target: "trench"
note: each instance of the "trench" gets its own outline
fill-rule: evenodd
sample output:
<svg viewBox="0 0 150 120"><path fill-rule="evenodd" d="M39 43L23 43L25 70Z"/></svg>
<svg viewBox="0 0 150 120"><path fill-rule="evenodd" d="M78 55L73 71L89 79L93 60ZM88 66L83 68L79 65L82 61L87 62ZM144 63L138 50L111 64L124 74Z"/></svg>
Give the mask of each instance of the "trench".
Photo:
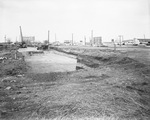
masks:
<svg viewBox="0 0 150 120"><path fill-rule="evenodd" d="M81 68L83 67L79 67L79 64L77 64L77 60L76 56L70 55L65 54L54 50L46 51L39 51L35 49L37 48L23 48L25 49L20 49L19 52L22 52L25 57L25 59L26 63L30 66L28 72L29 73L43 73L60 72L67 72L74 71ZM33 54L30 54L31 53Z"/></svg>

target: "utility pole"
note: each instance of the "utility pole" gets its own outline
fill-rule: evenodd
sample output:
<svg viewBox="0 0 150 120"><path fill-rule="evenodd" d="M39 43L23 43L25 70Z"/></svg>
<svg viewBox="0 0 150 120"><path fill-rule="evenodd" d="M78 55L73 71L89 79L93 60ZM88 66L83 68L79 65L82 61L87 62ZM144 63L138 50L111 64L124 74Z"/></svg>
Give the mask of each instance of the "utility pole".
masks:
<svg viewBox="0 0 150 120"><path fill-rule="evenodd" d="M91 47L91 36L89 36L89 43Z"/></svg>
<svg viewBox="0 0 150 120"><path fill-rule="evenodd" d="M55 43L57 41L56 34L55 32Z"/></svg>
<svg viewBox="0 0 150 120"><path fill-rule="evenodd" d="M86 36L84 36L84 43L86 46Z"/></svg>
<svg viewBox="0 0 150 120"><path fill-rule="evenodd" d="M123 34L122 36L122 42L124 39Z"/></svg>
<svg viewBox="0 0 150 120"><path fill-rule="evenodd" d="M73 32L72 34L72 46L73 44Z"/></svg>
<svg viewBox="0 0 150 120"><path fill-rule="evenodd" d="M17 36L16 38L16 43L17 41Z"/></svg>
<svg viewBox="0 0 150 120"><path fill-rule="evenodd" d="M49 29L48 31L48 45L49 43Z"/></svg>
<svg viewBox="0 0 150 120"><path fill-rule="evenodd" d="M93 46L94 43L93 38L93 30L91 30L91 45Z"/></svg>
<svg viewBox="0 0 150 120"><path fill-rule="evenodd" d="M144 35L144 40L145 38L145 33Z"/></svg>
<svg viewBox="0 0 150 120"><path fill-rule="evenodd" d="M120 47L122 43L121 39L124 37L121 35L119 35L119 39L120 45Z"/></svg>
<svg viewBox="0 0 150 120"><path fill-rule="evenodd" d="M6 36L5 34L4 38L5 44L6 42Z"/></svg>

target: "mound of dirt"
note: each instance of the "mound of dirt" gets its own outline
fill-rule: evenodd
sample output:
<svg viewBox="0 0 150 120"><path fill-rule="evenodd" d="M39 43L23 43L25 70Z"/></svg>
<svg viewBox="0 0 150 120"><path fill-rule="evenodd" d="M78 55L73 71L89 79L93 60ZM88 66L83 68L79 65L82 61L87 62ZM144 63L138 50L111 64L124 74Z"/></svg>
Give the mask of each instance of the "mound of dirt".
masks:
<svg viewBox="0 0 150 120"><path fill-rule="evenodd" d="M122 59L115 62L115 63L120 64L127 64L135 62L138 62L128 57L125 57L123 58Z"/></svg>
<svg viewBox="0 0 150 120"><path fill-rule="evenodd" d="M118 58L114 56L114 57L105 56L103 57L93 57L96 59L102 62L107 63L114 63L117 59L118 61Z"/></svg>

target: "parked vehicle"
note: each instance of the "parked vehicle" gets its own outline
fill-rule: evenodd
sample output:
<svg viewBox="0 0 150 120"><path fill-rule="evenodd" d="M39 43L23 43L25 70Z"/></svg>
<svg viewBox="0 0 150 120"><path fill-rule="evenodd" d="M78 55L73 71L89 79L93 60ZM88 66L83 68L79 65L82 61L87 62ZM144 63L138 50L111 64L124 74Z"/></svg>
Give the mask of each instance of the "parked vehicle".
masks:
<svg viewBox="0 0 150 120"><path fill-rule="evenodd" d="M48 50L49 45L42 45L38 47L37 46L37 50Z"/></svg>
<svg viewBox="0 0 150 120"><path fill-rule="evenodd" d="M25 42L21 42L19 45L19 48L27 48L27 44Z"/></svg>
<svg viewBox="0 0 150 120"><path fill-rule="evenodd" d="M150 46L150 42L149 42L145 45Z"/></svg>

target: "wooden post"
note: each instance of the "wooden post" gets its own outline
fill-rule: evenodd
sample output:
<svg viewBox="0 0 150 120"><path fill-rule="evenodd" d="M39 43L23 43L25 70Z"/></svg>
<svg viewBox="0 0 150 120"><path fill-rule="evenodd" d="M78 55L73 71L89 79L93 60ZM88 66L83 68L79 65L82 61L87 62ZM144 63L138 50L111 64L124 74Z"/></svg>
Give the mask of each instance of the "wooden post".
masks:
<svg viewBox="0 0 150 120"><path fill-rule="evenodd" d="M114 51L116 51L116 45L114 39L112 39L112 42L114 46Z"/></svg>
<svg viewBox="0 0 150 120"><path fill-rule="evenodd" d="M15 61L17 58L17 50L15 50Z"/></svg>
<svg viewBox="0 0 150 120"><path fill-rule="evenodd" d="M49 29L48 31L48 45L49 43Z"/></svg>

